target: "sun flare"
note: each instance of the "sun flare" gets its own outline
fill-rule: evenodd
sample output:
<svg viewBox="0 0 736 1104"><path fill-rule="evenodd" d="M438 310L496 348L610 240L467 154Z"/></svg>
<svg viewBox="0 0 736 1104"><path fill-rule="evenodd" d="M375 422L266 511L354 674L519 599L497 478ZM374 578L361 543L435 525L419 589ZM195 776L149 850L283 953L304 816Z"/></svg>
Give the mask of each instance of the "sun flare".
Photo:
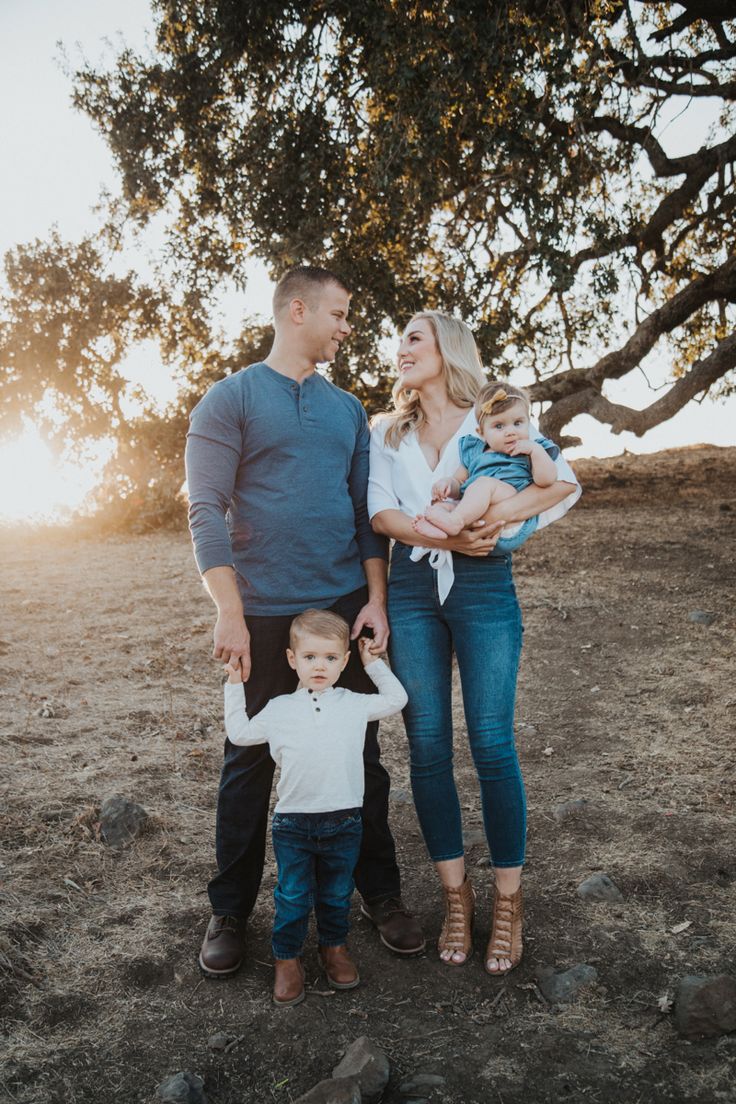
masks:
<svg viewBox="0 0 736 1104"><path fill-rule="evenodd" d="M113 446L108 442L100 443L83 462L60 461L52 452L35 427L29 425L19 438L0 444L0 521L6 523L16 521L60 521L81 505L85 497L99 479L101 470Z"/></svg>

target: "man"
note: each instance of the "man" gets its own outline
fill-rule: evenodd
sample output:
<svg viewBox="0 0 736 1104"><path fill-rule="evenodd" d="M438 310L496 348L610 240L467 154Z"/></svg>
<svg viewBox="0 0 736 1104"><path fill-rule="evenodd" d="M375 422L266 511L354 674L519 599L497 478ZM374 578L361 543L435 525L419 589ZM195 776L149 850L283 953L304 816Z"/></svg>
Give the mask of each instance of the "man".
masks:
<svg viewBox="0 0 736 1104"><path fill-rule="evenodd" d="M372 532L366 508L369 438L366 415L357 399L316 373L316 364L331 361L352 330L347 320L351 294L341 279L323 268L302 267L289 270L278 283L273 297L275 338L268 358L214 384L192 413L186 453L191 528L197 564L217 609L213 655L224 662L238 661L242 669L249 716L257 714L271 698L294 690L294 674L286 659L292 617L310 607L331 609L351 624L351 648L356 654L358 635L372 629L377 652L386 646L386 541ZM263 869L267 816L274 766L266 747L237 747L226 741L217 812L216 847L219 872L208 885L213 914L198 958L204 974L221 977L233 974L242 963L246 920L255 904ZM417 921L403 907L393 839L388 824L389 777L381 763L375 722L366 728L363 842L355 876L364 912L377 928L384 944L397 953L413 954L426 945ZM361 693L374 690L355 653L341 678L341 685Z"/></svg>

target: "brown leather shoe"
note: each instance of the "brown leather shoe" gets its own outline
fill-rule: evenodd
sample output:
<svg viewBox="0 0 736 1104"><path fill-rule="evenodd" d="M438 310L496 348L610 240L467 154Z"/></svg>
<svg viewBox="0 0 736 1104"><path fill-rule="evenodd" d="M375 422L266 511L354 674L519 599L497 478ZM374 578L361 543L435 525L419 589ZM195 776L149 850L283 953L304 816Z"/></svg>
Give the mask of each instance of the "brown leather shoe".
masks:
<svg viewBox="0 0 736 1104"><path fill-rule="evenodd" d="M201 948L199 958L199 965L205 976L225 978L235 973L241 966L244 955L245 920L234 916L221 916L213 915L208 925Z"/></svg>
<svg viewBox="0 0 736 1104"><path fill-rule="evenodd" d="M420 924L413 915L404 906L401 898L389 898L382 901L370 904L364 900L361 904L361 911L373 924L377 928L382 943L394 953L408 955L421 953L425 949L426 943Z"/></svg>
<svg viewBox="0 0 736 1104"><path fill-rule="evenodd" d="M319 956L329 984L334 988L340 990L345 990L354 988L360 984L360 979L358 971L348 952L347 948L345 944L337 946L319 946Z"/></svg>
<svg viewBox="0 0 736 1104"><path fill-rule="evenodd" d="M282 1007L291 1007L300 1003L305 999L304 978L304 970L300 958L274 959L274 976L273 1003Z"/></svg>
<svg viewBox="0 0 736 1104"><path fill-rule="evenodd" d="M493 909L492 932L485 952L484 969L492 976L504 976L517 966L521 960L523 948L522 934L523 914L523 896L521 885L513 895L503 896L496 889ZM497 969L489 969L490 961L495 961ZM501 963L505 959L511 965L502 968Z"/></svg>
<svg viewBox="0 0 736 1104"><path fill-rule="evenodd" d="M472 952L472 931L475 902L475 893L466 874L463 884L458 887L443 886L446 913L438 943L441 961L450 966L462 966L467 962ZM459 961L454 956L462 956Z"/></svg>

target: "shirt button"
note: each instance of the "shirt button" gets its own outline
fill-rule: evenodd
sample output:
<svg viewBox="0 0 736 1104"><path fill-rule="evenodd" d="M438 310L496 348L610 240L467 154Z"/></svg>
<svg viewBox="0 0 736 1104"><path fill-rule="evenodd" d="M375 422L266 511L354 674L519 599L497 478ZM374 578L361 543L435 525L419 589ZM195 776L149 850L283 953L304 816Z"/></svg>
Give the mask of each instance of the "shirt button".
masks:
<svg viewBox="0 0 736 1104"><path fill-rule="evenodd" d="M320 707L316 707L316 712L319 712L320 711Z"/></svg>

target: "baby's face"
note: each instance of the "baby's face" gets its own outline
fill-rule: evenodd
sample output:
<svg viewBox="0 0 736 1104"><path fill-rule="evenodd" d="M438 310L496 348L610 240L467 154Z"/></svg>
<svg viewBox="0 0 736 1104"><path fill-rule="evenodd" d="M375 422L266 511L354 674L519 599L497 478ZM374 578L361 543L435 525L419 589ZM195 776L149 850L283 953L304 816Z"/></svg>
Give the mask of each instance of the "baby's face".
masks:
<svg viewBox="0 0 736 1104"><path fill-rule="evenodd" d="M301 686L314 690L323 690L335 685L350 657L350 653L343 650L344 646L341 640L306 634L299 638L295 648L286 650L290 666L297 671Z"/></svg>
<svg viewBox="0 0 736 1104"><path fill-rule="evenodd" d="M525 405L520 401L516 401L502 413L493 412L484 418L480 428L482 436L491 450L499 452L508 453L517 441L529 439L530 433L530 425Z"/></svg>

